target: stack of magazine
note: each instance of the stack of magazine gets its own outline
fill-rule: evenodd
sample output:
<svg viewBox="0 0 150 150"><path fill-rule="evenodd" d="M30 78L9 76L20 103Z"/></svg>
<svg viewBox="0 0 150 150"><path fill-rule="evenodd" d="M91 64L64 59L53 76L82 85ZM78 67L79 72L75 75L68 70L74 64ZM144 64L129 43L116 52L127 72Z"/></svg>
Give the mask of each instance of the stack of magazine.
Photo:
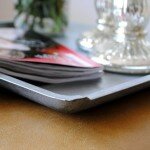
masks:
<svg viewBox="0 0 150 150"><path fill-rule="evenodd" d="M102 66L94 62L87 57L58 43L51 39L34 32L26 32L25 34L18 30L13 28L0 28L0 73L6 74L15 77L28 80L46 83L59 83L79 81L100 79L103 69Z"/></svg>

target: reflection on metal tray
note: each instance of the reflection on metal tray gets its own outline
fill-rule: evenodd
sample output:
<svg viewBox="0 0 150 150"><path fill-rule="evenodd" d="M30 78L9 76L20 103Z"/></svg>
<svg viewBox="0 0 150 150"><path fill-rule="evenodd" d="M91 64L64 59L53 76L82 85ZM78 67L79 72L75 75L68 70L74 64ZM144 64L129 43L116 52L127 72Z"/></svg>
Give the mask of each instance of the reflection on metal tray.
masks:
<svg viewBox="0 0 150 150"><path fill-rule="evenodd" d="M55 84L34 85L36 84L26 82L3 74L0 74L0 84L1 86L9 89L29 99L41 104L57 110L59 111L68 112L75 112L96 106L107 101L109 101L125 95L139 90L148 87L150 87L150 75L140 76L142 75L126 75L111 73L104 73L104 74L101 80L96 81L80 82L61 84L53 85ZM75 41L81 32L87 28L85 26L71 25L68 30L65 37L57 38L55 40L70 47L70 48L77 49L77 47Z"/></svg>

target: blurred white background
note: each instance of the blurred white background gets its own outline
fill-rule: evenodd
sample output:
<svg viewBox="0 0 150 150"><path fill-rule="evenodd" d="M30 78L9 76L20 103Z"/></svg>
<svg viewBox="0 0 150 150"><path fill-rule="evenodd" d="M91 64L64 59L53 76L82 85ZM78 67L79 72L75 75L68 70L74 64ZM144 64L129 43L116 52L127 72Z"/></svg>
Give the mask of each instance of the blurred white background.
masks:
<svg viewBox="0 0 150 150"><path fill-rule="evenodd" d="M69 2L69 18L71 22L86 24L95 24L96 20L96 15L94 7L94 0L68 0ZM13 4L13 0L0 0L0 20L12 20L12 19L14 15Z"/></svg>

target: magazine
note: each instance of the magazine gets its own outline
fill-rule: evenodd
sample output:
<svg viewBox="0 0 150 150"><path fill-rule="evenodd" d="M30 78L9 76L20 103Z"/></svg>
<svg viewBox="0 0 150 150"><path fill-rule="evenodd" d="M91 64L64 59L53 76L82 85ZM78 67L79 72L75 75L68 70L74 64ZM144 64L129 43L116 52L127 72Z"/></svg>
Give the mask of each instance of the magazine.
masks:
<svg viewBox="0 0 150 150"><path fill-rule="evenodd" d="M59 83L79 81L99 79L101 76L103 71L103 67L99 64L96 63L87 57L75 51L70 49L67 47L56 42L50 38L31 31L24 34L16 29L14 28L0 28L0 73L6 74L12 76L23 79L26 79L39 82L48 83Z"/></svg>

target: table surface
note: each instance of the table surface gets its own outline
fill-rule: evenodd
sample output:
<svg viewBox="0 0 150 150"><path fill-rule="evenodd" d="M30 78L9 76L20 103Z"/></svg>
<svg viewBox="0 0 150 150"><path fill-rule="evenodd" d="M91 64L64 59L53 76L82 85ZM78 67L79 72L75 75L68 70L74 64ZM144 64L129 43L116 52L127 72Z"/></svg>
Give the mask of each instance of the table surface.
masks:
<svg viewBox="0 0 150 150"><path fill-rule="evenodd" d="M44 150L85 150L149 150L150 148L150 92L149 94L150 89L146 89L132 95L119 99L115 101L104 104L96 108L75 114L63 114L55 111L48 108L32 102L7 90L0 88L0 146L0 150L23 150L21 149Z"/></svg>

